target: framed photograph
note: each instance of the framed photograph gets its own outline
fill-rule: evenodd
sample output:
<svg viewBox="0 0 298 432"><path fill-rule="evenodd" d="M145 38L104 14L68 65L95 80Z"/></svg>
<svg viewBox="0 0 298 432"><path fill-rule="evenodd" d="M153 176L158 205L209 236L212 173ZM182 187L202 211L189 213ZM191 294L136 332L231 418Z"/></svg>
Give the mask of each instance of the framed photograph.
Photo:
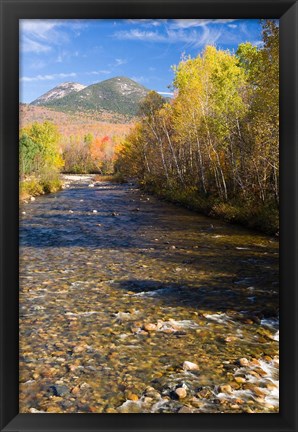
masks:
<svg viewBox="0 0 298 432"><path fill-rule="evenodd" d="M168 1L54 1L0 0L1 8L1 431L61 430L173 431L194 430L297 431L297 74L297 1Z"/></svg>

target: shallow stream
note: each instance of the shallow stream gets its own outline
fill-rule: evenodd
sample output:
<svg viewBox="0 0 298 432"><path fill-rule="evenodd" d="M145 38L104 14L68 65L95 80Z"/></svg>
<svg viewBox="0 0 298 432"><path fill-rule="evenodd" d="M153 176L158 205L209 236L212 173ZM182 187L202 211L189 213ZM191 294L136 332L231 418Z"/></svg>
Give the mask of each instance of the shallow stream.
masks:
<svg viewBox="0 0 298 432"><path fill-rule="evenodd" d="M146 412L156 413L245 412L278 412L278 241L273 238L202 216L145 194L130 184L97 183L88 176L65 177L65 189L58 193L42 196L22 205L20 211L20 412L107 413Z"/></svg>

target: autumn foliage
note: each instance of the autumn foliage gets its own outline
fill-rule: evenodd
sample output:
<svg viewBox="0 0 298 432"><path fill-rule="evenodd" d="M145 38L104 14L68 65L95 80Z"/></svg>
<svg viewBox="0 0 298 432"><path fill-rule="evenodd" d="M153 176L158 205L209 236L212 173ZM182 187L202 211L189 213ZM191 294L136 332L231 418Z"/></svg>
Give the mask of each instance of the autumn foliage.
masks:
<svg viewBox="0 0 298 432"><path fill-rule="evenodd" d="M213 46L207 46L203 52L195 58L185 57L174 70L175 74L173 85L176 95L171 103L165 103L157 93L151 91L141 106L139 121L124 142L123 148L119 151L116 166L117 170L128 176L137 178L142 185L164 196L204 211L209 214L215 214L274 233L278 228L279 182L279 140L279 35L277 23L271 20L262 21L263 29L263 44L258 48L249 43L241 44L235 54L217 49Z"/></svg>

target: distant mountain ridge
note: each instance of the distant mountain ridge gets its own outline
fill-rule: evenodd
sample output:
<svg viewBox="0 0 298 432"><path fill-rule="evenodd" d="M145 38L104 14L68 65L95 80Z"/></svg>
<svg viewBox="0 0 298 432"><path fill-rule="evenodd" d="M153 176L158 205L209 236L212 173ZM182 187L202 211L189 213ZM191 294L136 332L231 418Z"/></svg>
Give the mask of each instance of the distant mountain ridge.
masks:
<svg viewBox="0 0 298 432"><path fill-rule="evenodd" d="M41 96L31 103L31 105L40 105L64 112L75 112L79 111L86 112L108 112L120 114L128 116L134 116L137 114L140 102L150 90L129 78L120 76L87 86L76 83L63 83Z"/></svg>
<svg viewBox="0 0 298 432"><path fill-rule="evenodd" d="M31 102L31 105L40 105L44 106L64 97L70 94L72 94L80 91L86 87L86 86L79 83L69 82L64 82L66 83L62 83Z"/></svg>

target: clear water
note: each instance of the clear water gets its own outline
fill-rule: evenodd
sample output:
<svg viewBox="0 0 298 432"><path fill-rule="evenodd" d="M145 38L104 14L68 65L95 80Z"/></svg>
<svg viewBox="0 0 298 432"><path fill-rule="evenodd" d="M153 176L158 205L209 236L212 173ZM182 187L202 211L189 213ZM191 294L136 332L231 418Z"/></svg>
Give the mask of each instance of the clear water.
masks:
<svg viewBox="0 0 298 432"><path fill-rule="evenodd" d="M23 204L20 210L20 412L110 412L187 412L278 412L278 243L276 239L208 218L141 193L135 186L101 183L89 188L90 178L75 177L64 190L58 193L39 197L33 202ZM199 370L187 371L182 368L185 360L197 364ZM186 397L179 398L175 392L178 387L186 388ZM249 361L243 368L239 364L241 357ZM151 330L146 331L146 324L151 324Z"/></svg>

